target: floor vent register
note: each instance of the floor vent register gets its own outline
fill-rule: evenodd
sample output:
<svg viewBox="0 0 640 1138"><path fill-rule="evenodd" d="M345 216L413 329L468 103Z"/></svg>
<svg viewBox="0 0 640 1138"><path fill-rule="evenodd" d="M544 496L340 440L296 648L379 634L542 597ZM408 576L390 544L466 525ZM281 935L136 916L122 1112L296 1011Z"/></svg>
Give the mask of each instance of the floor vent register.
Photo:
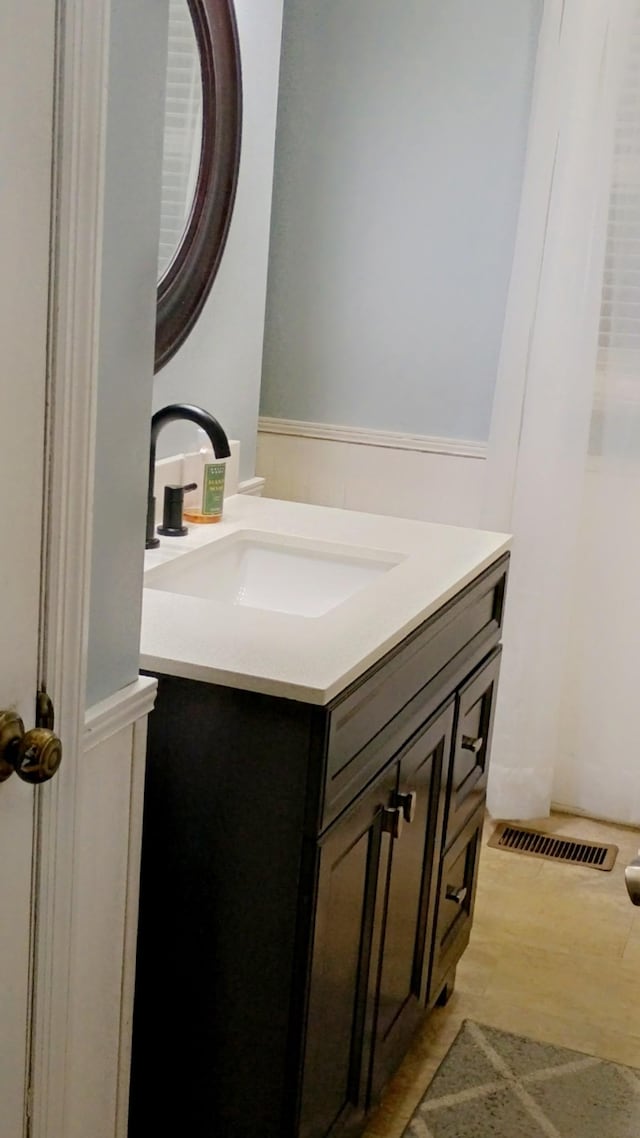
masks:
<svg viewBox="0 0 640 1138"><path fill-rule="evenodd" d="M611 844L594 843L569 837L550 834L540 831L515 826L508 823L499 823L488 843L490 847L569 864L582 866L603 871L610 871L614 866L619 847Z"/></svg>

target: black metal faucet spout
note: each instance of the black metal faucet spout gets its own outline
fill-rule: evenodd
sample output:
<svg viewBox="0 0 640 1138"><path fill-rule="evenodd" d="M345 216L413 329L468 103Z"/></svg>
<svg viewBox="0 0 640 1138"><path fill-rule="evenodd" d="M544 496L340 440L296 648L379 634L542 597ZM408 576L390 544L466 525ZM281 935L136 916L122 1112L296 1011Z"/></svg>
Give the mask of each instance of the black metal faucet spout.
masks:
<svg viewBox="0 0 640 1138"><path fill-rule="evenodd" d="M146 549L154 548L159 544L159 540L155 535L155 512L154 483L157 439L160 431L167 423L183 420L192 422L203 429L209 437L216 458L227 458L231 454L227 435L219 422L207 411L197 406L184 403L176 403L167 406L158 411L152 416L151 425L149 468L148 499L146 533Z"/></svg>

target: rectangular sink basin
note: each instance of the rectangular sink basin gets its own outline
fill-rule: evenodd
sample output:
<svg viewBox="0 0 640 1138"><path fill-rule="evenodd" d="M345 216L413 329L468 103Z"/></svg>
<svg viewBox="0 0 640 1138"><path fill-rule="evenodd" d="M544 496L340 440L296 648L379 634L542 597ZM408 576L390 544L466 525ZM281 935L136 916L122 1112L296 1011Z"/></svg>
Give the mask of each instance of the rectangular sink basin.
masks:
<svg viewBox="0 0 640 1138"><path fill-rule="evenodd" d="M403 555L378 551L360 550L274 534L240 531L149 570L145 573L144 587L235 605L311 617L322 616L403 560Z"/></svg>

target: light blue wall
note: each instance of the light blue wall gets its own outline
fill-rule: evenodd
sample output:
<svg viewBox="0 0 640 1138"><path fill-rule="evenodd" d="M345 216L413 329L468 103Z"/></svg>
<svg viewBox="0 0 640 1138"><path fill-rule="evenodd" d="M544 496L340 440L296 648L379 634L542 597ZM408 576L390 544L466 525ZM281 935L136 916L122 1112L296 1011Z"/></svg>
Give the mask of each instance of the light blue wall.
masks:
<svg viewBox="0 0 640 1138"><path fill-rule="evenodd" d="M536 48L543 0L323 0L286 0L278 123L261 412L269 416L481 440L487 438L519 205Z"/></svg>
<svg viewBox="0 0 640 1138"><path fill-rule="evenodd" d="M155 327L155 293L159 221L161 151L168 20L168 0L113 0L111 15L100 339L87 699L89 706L137 678L139 666L139 641Z"/></svg>
<svg viewBox="0 0 640 1138"><path fill-rule="evenodd" d="M220 420L230 437L241 439L241 477L254 475L256 434L261 373L278 82L283 0L235 0L243 73L243 135L238 190L227 244L213 288L194 330L176 355L155 378L154 409L176 400L203 405ZM200 446L195 428L177 424L164 429L158 444L158 457Z"/></svg>
<svg viewBox="0 0 640 1138"><path fill-rule="evenodd" d="M153 369L163 113L169 0L112 0L110 46L105 204L93 547L87 697L89 706L137 678L138 668L150 421L153 408L178 400L200 403L217 415L232 437L241 438L244 476L253 475L262 352L282 8L282 0L236 0L244 76L244 133L238 194L227 247L211 296L190 339L154 382ZM158 456L189 447L195 438L177 427L168 428L160 437Z"/></svg>

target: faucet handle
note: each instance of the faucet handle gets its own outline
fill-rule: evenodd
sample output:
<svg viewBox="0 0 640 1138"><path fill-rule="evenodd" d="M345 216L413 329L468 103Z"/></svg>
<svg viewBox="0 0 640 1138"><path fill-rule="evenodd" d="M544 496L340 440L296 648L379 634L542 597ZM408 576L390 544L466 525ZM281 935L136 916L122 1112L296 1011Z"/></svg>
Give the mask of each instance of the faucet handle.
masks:
<svg viewBox="0 0 640 1138"><path fill-rule="evenodd" d="M184 493L197 488L197 483L190 483L183 486L171 484L166 485L164 489L163 516L162 525L157 527L157 532L162 535L174 537L187 535L188 529L183 523Z"/></svg>

